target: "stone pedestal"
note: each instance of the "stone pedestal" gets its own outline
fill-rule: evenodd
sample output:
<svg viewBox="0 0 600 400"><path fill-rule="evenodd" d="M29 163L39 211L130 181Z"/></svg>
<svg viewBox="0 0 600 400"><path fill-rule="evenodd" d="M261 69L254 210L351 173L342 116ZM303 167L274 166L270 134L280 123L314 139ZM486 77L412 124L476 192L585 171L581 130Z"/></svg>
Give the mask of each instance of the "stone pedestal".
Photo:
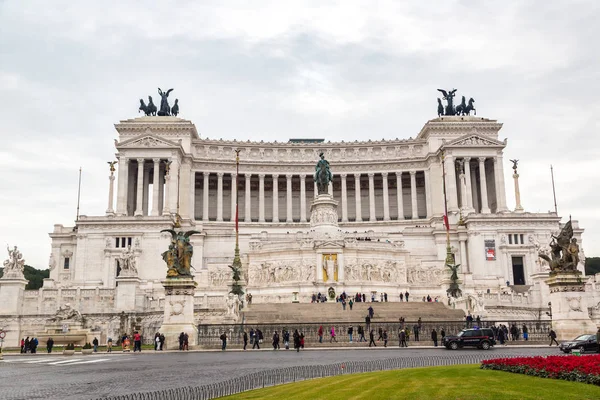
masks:
<svg viewBox="0 0 600 400"><path fill-rule="evenodd" d="M572 272L562 272L551 275L546 281L550 289L550 299L552 315L552 326L557 335L558 340L570 340L581 334L588 333L595 333L597 328L589 317L585 293L585 286L580 274L577 270Z"/></svg>
<svg viewBox="0 0 600 400"><path fill-rule="evenodd" d="M177 349L179 344L179 335L183 332L189 335L188 343L190 347L196 345L198 332L197 327L194 321L194 294L197 283L191 278L174 278L164 280L162 283L165 289L165 302L163 323L160 329L160 333L165 334L167 349Z"/></svg>
<svg viewBox="0 0 600 400"><path fill-rule="evenodd" d="M337 210L338 202L334 200L332 195L328 194L319 194L314 200L311 205L311 218L310 220L311 228L317 232L336 232L339 230L338 225L338 215Z"/></svg>
<svg viewBox="0 0 600 400"><path fill-rule="evenodd" d="M14 346L18 346L20 341L20 328L17 316L20 316L22 311L22 305L25 288L29 280L24 279L21 273L21 277L4 277L0 279L0 315L8 315L16 318L11 318L11 322L6 323L2 328L6 332L6 336L4 339L4 345L12 347Z"/></svg>
<svg viewBox="0 0 600 400"><path fill-rule="evenodd" d="M116 278L117 285L116 290L116 309L118 312L125 311L136 311L136 296L141 280L135 276L120 276Z"/></svg>

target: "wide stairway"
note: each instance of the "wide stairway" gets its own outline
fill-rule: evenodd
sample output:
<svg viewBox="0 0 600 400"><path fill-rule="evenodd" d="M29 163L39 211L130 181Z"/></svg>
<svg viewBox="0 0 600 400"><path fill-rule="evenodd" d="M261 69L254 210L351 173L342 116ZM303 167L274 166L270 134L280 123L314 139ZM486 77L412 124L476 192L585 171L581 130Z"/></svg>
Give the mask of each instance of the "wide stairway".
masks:
<svg viewBox="0 0 600 400"><path fill-rule="evenodd" d="M462 320L466 317L464 311L451 309L442 303L412 302L380 302L354 303L352 311L347 304L344 311L340 303L328 302L322 303L251 304L244 309L242 313L245 324L296 323L332 323L359 322L363 323L368 312L368 307L372 306L374 310L374 322L397 322L401 316L407 321L416 321L420 318L424 321L453 321Z"/></svg>

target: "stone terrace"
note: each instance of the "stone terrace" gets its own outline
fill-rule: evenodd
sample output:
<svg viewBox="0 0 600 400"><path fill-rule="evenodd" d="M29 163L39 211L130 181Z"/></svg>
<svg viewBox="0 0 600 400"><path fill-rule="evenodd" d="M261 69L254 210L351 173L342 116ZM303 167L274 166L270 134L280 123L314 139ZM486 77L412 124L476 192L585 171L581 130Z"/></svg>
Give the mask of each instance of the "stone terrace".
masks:
<svg viewBox="0 0 600 400"><path fill-rule="evenodd" d="M379 302L355 303L352 312L347 304L345 312L340 303L329 302L325 303L254 304L248 306L243 313L245 324L292 323L321 323L330 322L334 323L353 322L363 323L369 306L373 307L375 315L372 322L397 322L401 316L407 321L417 321L419 317L424 321L459 321L465 318L464 311L451 309L442 303L408 302Z"/></svg>

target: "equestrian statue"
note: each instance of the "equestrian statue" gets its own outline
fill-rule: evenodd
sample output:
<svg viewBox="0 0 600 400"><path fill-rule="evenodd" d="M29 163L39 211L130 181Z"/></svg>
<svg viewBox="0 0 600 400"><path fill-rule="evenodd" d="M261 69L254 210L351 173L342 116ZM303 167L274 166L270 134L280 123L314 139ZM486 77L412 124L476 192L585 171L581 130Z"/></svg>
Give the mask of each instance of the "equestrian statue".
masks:
<svg viewBox="0 0 600 400"><path fill-rule="evenodd" d="M332 174L330 170L329 163L324 157L324 153L322 151L319 155L320 159L316 165L314 179L317 184L318 195L324 194L328 194L328 186L332 179Z"/></svg>

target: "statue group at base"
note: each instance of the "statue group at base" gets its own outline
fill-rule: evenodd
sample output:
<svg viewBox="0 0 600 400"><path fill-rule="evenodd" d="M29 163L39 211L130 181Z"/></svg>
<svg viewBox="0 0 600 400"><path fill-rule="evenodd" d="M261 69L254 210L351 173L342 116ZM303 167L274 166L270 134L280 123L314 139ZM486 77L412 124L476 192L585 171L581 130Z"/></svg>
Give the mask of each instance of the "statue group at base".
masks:
<svg viewBox="0 0 600 400"><path fill-rule="evenodd" d="M579 263L579 246L576 238L573 238L573 231L571 218L562 229L558 236L552 236L552 240L550 244L551 251L549 256L541 252L537 255L549 263L551 274L555 274L561 272L571 272L576 271Z"/></svg>
<svg viewBox="0 0 600 400"><path fill-rule="evenodd" d="M197 231L177 232L170 229L161 230L161 233L168 232L172 235L172 239L168 250L162 253L162 257L168 267L167 278L192 277L191 270L192 269L191 260L193 253L193 248L189 238L192 234L201 233Z"/></svg>
<svg viewBox="0 0 600 400"><path fill-rule="evenodd" d="M4 261L3 266L4 266L3 277L6 278L23 278L24 265L25 261L21 253L15 245L12 251L8 245L7 247L8 255L8 259Z"/></svg>

